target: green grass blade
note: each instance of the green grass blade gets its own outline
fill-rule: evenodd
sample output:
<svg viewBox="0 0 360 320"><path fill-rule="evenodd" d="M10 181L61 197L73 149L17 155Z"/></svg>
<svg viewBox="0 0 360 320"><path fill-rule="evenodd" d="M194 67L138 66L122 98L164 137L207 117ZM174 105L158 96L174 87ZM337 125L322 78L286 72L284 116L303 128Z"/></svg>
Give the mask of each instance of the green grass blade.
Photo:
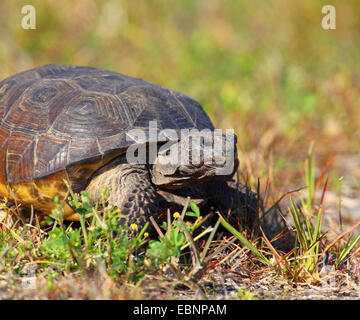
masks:
<svg viewBox="0 0 360 320"><path fill-rule="evenodd" d="M290 198L291 207L289 209L291 215L295 226L297 237L299 241L302 248L307 248L306 241L306 237L305 232L300 221L299 212L300 210L296 208L294 203L291 197Z"/></svg>
<svg viewBox="0 0 360 320"><path fill-rule="evenodd" d="M215 226L211 232L203 250L200 256L202 260L204 259L209 249L211 243L216 232L220 224L220 220L218 220Z"/></svg>
<svg viewBox="0 0 360 320"><path fill-rule="evenodd" d="M233 227L223 218L221 214L218 213L220 220L221 224L230 232L244 245L253 253L265 264L269 266L271 266L272 265L270 261L260 252L253 246L251 242L250 242L239 232Z"/></svg>
<svg viewBox="0 0 360 320"><path fill-rule="evenodd" d="M345 259L356 244L359 241L360 237L360 233L359 233L352 242L343 249L336 263L336 267Z"/></svg>

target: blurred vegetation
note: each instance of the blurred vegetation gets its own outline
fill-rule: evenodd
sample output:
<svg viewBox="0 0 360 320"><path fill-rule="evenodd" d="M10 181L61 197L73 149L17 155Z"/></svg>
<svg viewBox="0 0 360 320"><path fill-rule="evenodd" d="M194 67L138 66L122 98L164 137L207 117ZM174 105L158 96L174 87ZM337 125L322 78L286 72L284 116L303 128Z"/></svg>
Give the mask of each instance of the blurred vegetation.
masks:
<svg viewBox="0 0 360 320"><path fill-rule="evenodd" d="M48 63L61 63L101 67L148 80L168 88L187 94L201 103L218 128L234 128L238 136L242 169L249 175L251 184L259 177L270 180L274 187L287 188L302 178L302 164L309 146L313 144L313 151L323 166L330 158L335 168L337 156L346 153L358 153L360 149L360 114L357 109L360 96L360 18L360 2L356 0L338 1L290 0L252 1L230 0L149 0L145 1L101 0L54 1L50 0L0 0L0 79L21 71ZM327 4L333 4L337 10L337 30L323 30L321 26L321 7ZM33 4L37 11L37 30L23 30L21 26L21 7L26 4Z"/></svg>

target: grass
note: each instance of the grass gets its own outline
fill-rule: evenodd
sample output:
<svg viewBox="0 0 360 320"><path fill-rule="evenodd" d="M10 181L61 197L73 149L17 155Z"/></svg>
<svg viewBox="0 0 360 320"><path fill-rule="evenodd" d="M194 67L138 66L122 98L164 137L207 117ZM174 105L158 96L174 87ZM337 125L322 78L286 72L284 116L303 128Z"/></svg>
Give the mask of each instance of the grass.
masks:
<svg viewBox="0 0 360 320"><path fill-rule="evenodd" d="M135 238L128 238L127 227L120 225L121 214L118 209L106 209L101 216L98 207L104 207L107 191L103 190L103 205L99 204L93 205L87 193L75 194L69 188L71 196L69 202L75 209L79 217L80 226L76 228L71 224L66 225L63 220L63 209L58 199L54 200L56 208L49 217L45 218L41 228L38 220L36 220L37 226L24 222L25 218L13 208L4 208L8 214L16 215L18 219L11 225L2 220L0 236L2 241L0 249L2 261L1 271L20 274L26 266L33 265L40 276L44 273L51 279L61 273L83 273L94 272L101 266L111 278L137 285L143 280L147 273L151 274L156 273L165 266L173 271L179 281L193 289L197 287L196 282L210 261L220 252L227 248L228 244L223 245L210 255L206 255L219 223L212 227L205 228L201 226L205 220L200 214L199 208L188 197L188 202L180 215L177 211L172 219L168 210L168 219L161 226L165 233L161 232L160 228L153 219L155 226L159 233L159 238L151 240L147 231L148 222ZM196 245L207 233L209 236L202 250L198 250ZM184 222L184 217L195 217L195 222ZM201 228L205 229L193 237L194 231ZM189 203L192 211L186 211ZM186 254L189 247L191 255ZM143 246L148 242L148 247ZM180 268L180 258L182 263Z"/></svg>
<svg viewBox="0 0 360 320"><path fill-rule="evenodd" d="M205 285L214 269L225 271L227 263L235 274L239 269L265 276L276 275L277 279L293 285L320 285L324 268L330 268L335 275L346 273L355 283L359 276L357 267L360 233L355 236L351 233L360 222L339 234L335 239L327 240L327 232L322 230L323 209L327 183L326 179L322 191L322 195L318 203L315 194L317 183L314 176L315 159L310 153L305 162L305 181L307 185L307 193L304 198L299 196L296 202L291 195L289 211L293 226L291 229L293 248L285 252L273 245L275 239L268 239L264 232L258 236L250 236L245 227L242 232L231 226L218 212L219 218L214 226L205 226L206 219L202 216L199 208L188 198L182 212L167 213L167 220L160 225L151 219L159 236L150 238L146 224L136 237L128 239L127 227L118 224L122 214L115 208L104 209L106 201L107 190L102 191L103 203L93 204L87 193L76 194L71 191L69 201L78 214L80 222L78 227L63 222L63 210L59 200L55 198L56 208L51 215L40 222L37 216L32 214L29 222L17 207L2 206L2 214L7 213L7 223L4 218L1 222L0 240L0 275L11 274L21 280L22 286L26 293L27 279L36 279L37 284L46 282L45 296L49 298L59 290L59 279L66 279L77 275L86 279L99 277L99 272L115 286L120 286L112 297L132 298L134 293L129 294L129 288L140 288L149 283L149 278L168 279L171 271L172 287L172 294L176 296L176 286L182 285L199 297L204 298L211 297L212 292L207 290ZM230 296L234 299L258 299L257 294L241 287L237 292ZM226 236L218 230L220 224L230 233ZM9 217L16 218L11 225ZM93 297L87 292L85 298ZM67 296L72 294L61 292Z"/></svg>

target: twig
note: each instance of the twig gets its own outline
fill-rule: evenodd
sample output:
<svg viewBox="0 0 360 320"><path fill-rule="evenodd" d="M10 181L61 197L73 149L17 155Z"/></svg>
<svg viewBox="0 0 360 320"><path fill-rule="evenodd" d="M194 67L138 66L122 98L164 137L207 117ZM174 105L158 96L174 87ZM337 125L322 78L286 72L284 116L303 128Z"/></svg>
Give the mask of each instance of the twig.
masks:
<svg viewBox="0 0 360 320"><path fill-rule="evenodd" d="M152 216L151 215L150 220L158 234L159 234L160 237L164 237L164 235L160 228Z"/></svg>

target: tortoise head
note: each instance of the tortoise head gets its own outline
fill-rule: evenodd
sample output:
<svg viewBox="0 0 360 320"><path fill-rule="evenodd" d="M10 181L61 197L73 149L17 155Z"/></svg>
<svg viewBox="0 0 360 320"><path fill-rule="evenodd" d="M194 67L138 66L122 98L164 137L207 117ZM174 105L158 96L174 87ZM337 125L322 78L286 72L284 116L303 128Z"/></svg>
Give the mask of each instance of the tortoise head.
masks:
<svg viewBox="0 0 360 320"><path fill-rule="evenodd" d="M191 132L187 135L183 136L177 141L170 141L161 146L151 170L151 177L154 184L167 189L175 189L207 181L214 180L222 176L232 176L238 167L238 161L236 145L236 137L233 133L225 135L218 131L203 130L201 131Z"/></svg>

